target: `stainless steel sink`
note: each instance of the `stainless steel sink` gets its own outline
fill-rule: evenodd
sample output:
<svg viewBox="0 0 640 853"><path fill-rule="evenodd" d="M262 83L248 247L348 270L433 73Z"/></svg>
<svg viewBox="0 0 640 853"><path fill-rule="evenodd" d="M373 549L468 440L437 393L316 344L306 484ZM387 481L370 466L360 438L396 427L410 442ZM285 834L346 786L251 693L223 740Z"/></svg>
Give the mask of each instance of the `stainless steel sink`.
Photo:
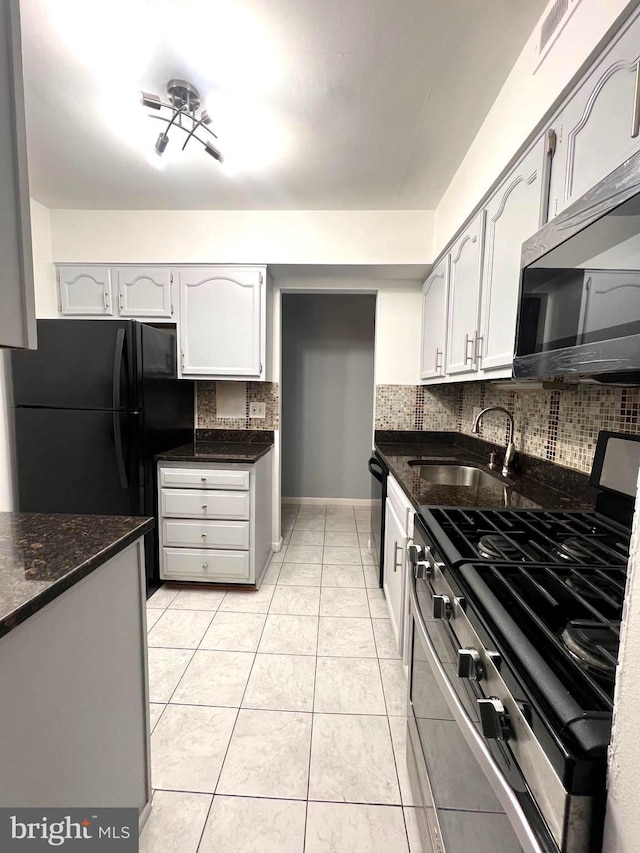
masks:
<svg viewBox="0 0 640 853"><path fill-rule="evenodd" d="M502 485L511 485L511 482L497 473L493 474L473 466L453 464L430 464L420 460L409 462L410 465L418 469L421 479L430 484L473 488Z"/></svg>

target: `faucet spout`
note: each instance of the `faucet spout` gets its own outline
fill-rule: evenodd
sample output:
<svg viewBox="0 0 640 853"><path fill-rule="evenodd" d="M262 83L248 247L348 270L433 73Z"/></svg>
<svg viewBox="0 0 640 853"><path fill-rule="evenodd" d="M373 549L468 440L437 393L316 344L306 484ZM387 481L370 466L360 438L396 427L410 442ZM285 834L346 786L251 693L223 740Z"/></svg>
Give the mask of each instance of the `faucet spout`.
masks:
<svg viewBox="0 0 640 853"><path fill-rule="evenodd" d="M506 415L508 422L508 434L502 470L502 475L506 477L510 472L515 455L515 447L513 442L514 430L514 420L512 414L505 408L501 406L488 406L481 410L474 419L472 427L472 432L476 435L479 431L479 426L481 421L485 414L491 411L499 411Z"/></svg>

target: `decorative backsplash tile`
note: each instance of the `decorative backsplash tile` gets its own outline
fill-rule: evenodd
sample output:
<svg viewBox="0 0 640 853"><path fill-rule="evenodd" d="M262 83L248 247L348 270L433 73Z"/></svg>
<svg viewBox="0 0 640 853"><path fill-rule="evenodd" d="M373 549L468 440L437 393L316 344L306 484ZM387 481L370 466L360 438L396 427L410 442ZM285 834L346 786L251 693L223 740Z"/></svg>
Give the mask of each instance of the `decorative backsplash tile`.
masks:
<svg viewBox="0 0 640 853"><path fill-rule="evenodd" d="M603 429L640 434L640 388L621 388L609 386L580 385L560 390L513 390L488 382L471 382L434 386L376 386L376 429L429 430L446 430L471 434L475 409L493 405L503 406L514 415L516 449L538 458L556 462L567 467L587 473L591 468L599 431ZM489 441L502 444L506 441L507 421L501 413L489 413L482 421L479 434Z"/></svg>
<svg viewBox="0 0 640 853"><path fill-rule="evenodd" d="M197 408L196 429L232 429L273 430L278 429L279 415L278 383L252 382L242 383L245 385L246 407L245 416L240 418L225 418L217 417L216 408L216 381L202 381L197 383ZM266 406L266 418L249 418L249 405L253 402L264 402Z"/></svg>

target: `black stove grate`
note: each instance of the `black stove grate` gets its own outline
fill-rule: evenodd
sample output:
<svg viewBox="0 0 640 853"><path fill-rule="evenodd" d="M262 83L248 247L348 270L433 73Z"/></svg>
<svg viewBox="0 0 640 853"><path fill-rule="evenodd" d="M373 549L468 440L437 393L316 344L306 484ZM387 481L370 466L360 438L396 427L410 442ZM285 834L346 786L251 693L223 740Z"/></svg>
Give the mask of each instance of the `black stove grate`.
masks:
<svg viewBox="0 0 640 853"><path fill-rule="evenodd" d="M559 512L515 510L492 510L445 508L431 508L422 512L429 528L434 531L426 516L430 515L438 524L449 543L458 553L458 559L470 560L485 559L508 562L569 564L576 563L608 567L626 566L629 550L629 532L604 521L593 513L583 512Z"/></svg>
<svg viewBox="0 0 640 853"><path fill-rule="evenodd" d="M584 567L561 565L541 565L486 563L473 563L474 575L497 599L564 686L585 709L611 711L613 704L614 676L625 587L625 570L621 568ZM586 653L582 661L573 647L570 652L563 638L563 633L571 623L579 624L590 639L590 655L596 654L602 665L599 670L588 664L593 658ZM522 651L516 648L512 650L517 655ZM494 625L499 633L501 625Z"/></svg>

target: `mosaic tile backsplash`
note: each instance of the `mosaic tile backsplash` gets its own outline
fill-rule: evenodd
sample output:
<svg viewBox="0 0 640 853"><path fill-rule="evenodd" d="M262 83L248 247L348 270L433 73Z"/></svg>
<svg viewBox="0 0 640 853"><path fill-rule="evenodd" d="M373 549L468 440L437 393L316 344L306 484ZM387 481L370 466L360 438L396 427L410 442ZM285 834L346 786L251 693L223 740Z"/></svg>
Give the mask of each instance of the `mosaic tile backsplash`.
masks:
<svg viewBox="0 0 640 853"><path fill-rule="evenodd" d="M202 381L197 383L197 408L196 429L237 429L270 430L278 429L279 414L278 409L278 383L254 382L248 382L244 383L246 389L245 396L245 416L240 418L218 418L216 411L216 381ZM266 418L249 418L249 405L253 402L264 402L266 406Z"/></svg>
<svg viewBox="0 0 640 853"><path fill-rule="evenodd" d="M516 449L538 458L545 459L588 474L591 468L598 434L601 429L640 434L640 388L625 388L585 385L552 391L538 390L533 391L513 390L490 383L473 382L434 386L376 386L376 429L425 430L446 430L470 434L475 409L491 405L503 406L514 415ZM499 413L489 413L483 420L480 433L487 441L505 443L507 427L505 417Z"/></svg>

